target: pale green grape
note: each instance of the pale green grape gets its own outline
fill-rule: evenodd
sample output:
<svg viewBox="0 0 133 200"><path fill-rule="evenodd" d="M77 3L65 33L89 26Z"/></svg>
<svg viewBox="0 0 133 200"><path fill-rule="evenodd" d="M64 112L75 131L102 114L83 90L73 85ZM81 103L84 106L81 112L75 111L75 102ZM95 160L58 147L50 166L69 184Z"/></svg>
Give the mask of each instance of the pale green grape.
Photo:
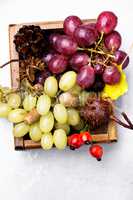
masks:
<svg viewBox="0 0 133 200"><path fill-rule="evenodd" d="M2 92L0 90L0 102L2 99Z"/></svg>
<svg viewBox="0 0 133 200"><path fill-rule="evenodd" d="M23 122L21 123L20 123L14 126L13 131L14 137L22 137L28 133L30 129L30 126L26 124Z"/></svg>
<svg viewBox="0 0 133 200"><path fill-rule="evenodd" d="M56 78L53 76L48 77L45 81L44 86L44 90L47 95L51 97L54 97L56 94L58 90L58 84Z"/></svg>
<svg viewBox="0 0 133 200"><path fill-rule="evenodd" d="M75 85L76 81L77 74L73 71L69 71L65 73L64 73L61 78L59 82L59 88L63 91L68 91L69 90Z"/></svg>
<svg viewBox="0 0 133 200"><path fill-rule="evenodd" d="M79 85L75 84L68 92L69 92L73 95L79 95L82 89Z"/></svg>
<svg viewBox="0 0 133 200"><path fill-rule="evenodd" d="M38 99L37 104L37 110L40 115L45 115L49 112L51 105L51 101L50 97L44 94L45 95L41 95Z"/></svg>
<svg viewBox="0 0 133 200"><path fill-rule="evenodd" d="M66 107L74 107L78 106L78 102L79 102L78 96L74 95L69 92L65 92L61 94L58 98L60 103L64 105Z"/></svg>
<svg viewBox="0 0 133 200"><path fill-rule="evenodd" d="M68 124L74 126L75 126L79 123L80 119L80 118L79 114L77 110L73 108L69 108L67 109L68 115Z"/></svg>
<svg viewBox="0 0 133 200"><path fill-rule="evenodd" d="M12 93L14 94L10 94L8 100L8 104L10 107L16 109L14 108L19 108L19 107L21 103L21 98L19 94Z"/></svg>
<svg viewBox="0 0 133 200"><path fill-rule="evenodd" d="M32 141L33 140L35 142L36 142L40 141L42 136L42 132L41 131L38 123L33 124L31 125L29 135Z"/></svg>
<svg viewBox="0 0 133 200"><path fill-rule="evenodd" d="M40 121L40 128L42 132L46 133L50 132L53 128L54 124L54 117L52 113L53 112L48 112L48 114L43 116L41 116Z"/></svg>
<svg viewBox="0 0 133 200"><path fill-rule="evenodd" d="M91 93L83 90L80 94L79 96L79 100L80 106L84 106L86 104L87 100L91 94Z"/></svg>
<svg viewBox="0 0 133 200"><path fill-rule="evenodd" d="M32 95L27 95L24 100L23 102L23 106L26 111L31 111L36 105L37 97L33 97Z"/></svg>
<svg viewBox="0 0 133 200"><path fill-rule="evenodd" d="M66 132L67 136L70 132L70 126L67 124L61 124L57 122L55 124L55 129L62 129Z"/></svg>
<svg viewBox="0 0 133 200"><path fill-rule="evenodd" d="M61 124L63 124L67 122L67 117L68 119L67 112L67 111L65 107L63 106L65 105L60 104L56 104L54 107L53 111L55 119Z"/></svg>
<svg viewBox="0 0 133 200"><path fill-rule="evenodd" d="M67 146L67 139L66 132L62 129L58 129L54 131L53 137L54 143L56 147L57 148L61 150L66 148L65 147Z"/></svg>
<svg viewBox="0 0 133 200"><path fill-rule="evenodd" d="M10 111L8 115L8 119L10 122L17 123L24 121L24 119L27 113L24 109L22 109L18 108L20 109L15 109Z"/></svg>
<svg viewBox="0 0 133 200"><path fill-rule="evenodd" d="M51 133L45 133L47 134L43 134L41 140L41 145L44 150L48 150L52 148L53 146L53 137Z"/></svg>
<svg viewBox="0 0 133 200"><path fill-rule="evenodd" d="M74 130L81 130L85 127L85 123L83 119L80 119L79 123L75 126L73 126Z"/></svg>
<svg viewBox="0 0 133 200"><path fill-rule="evenodd" d="M6 103L1 103L0 101L0 117L5 117L6 118L11 110L11 107Z"/></svg>

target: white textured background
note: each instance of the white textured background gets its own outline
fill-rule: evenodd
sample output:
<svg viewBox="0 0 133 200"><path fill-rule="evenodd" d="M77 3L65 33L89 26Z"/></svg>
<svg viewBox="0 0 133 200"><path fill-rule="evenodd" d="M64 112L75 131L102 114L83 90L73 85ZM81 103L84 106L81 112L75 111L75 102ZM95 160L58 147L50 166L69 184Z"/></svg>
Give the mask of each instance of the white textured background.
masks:
<svg viewBox="0 0 133 200"><path fill-rule="evenodd" d="M96 162L96 160L87 155L87 148L84 147L78 151L73 152L68 150L62 151L53 150L48 152L40 150L21 152L15 152L13 149L12 125L5 120L0 120L0 200L39 200L43 199L48 200L86 200L90 199L97 200L133 200L133 131L129 131L123 128L118 129L119 135L119 139L118 143L108 145L104 145L105 154L102 162ZM33 1L35 0L0 0L0 65L9 59L8 48L8 24L12 23L55 20L60 20L71 14L75 14L82 18L93 18L97 17L98 13L104 10L112 10L119 16L119 23L117 30L121 32L123 39L122 49L127 50L133 41L133 0L65 0L41 0ZM131 61L126 72L128 74L129 86L129 91L119 102L119 106L124 110L129 113L129 116L133 118L133 66L133 50L130 54ZM6 85L10 85L10 77L9 66L3 70L0 70L0 83Z"/></svg>

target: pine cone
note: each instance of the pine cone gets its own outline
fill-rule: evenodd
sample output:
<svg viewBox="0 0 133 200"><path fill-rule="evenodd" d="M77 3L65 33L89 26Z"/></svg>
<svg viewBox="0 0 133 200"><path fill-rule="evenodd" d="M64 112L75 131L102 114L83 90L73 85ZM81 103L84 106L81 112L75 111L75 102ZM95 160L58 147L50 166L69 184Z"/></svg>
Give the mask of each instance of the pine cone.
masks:
<svg viewBox="0 0 133 200"><path fill-rule="evenodd" d="M28 26L24 25L23 27L19 29L19 30L14 37L14 41L16 49L16 50L19 54L20 59L25 59L29 57L30 56L39 57L39 58L43 56L45 50L46 44L45 35L45 31L38 26L30 25Z"/></svg>

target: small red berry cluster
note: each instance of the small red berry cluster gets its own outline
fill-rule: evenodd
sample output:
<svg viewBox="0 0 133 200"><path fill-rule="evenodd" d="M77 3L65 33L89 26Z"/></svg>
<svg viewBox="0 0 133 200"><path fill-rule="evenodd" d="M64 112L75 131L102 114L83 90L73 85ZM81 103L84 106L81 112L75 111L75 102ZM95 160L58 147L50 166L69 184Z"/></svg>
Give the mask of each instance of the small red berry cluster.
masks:
<svg viewBox="0 0 133 200"><path fill-rule="evenodd" d="M85 132L78 133L72 134L72 135L68 137L68 144L71 150L74 150L79 148L84 144L89 144L91 145L89 149L89 153L99 161L101 160L103 154L103 150L102 146L101 146L97 144L93 144L93 142L91 134L87 131Z"/></svg>

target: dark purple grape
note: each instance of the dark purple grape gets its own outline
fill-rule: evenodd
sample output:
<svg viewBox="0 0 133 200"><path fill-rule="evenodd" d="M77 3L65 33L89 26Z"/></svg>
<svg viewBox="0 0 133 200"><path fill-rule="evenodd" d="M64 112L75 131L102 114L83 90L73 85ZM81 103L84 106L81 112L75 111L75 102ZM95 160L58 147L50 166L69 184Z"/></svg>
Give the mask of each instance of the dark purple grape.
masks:
<svg viewBox="0 0 133 200"><path fill-rule="evenodd" d="M105 11L101 13L100 14L97 19L96 27L99 32L101 33L103 32L104 34L108 34L112 32L112 30L114 30L117 24L117 17L113 12L107 11Z"/></svg>
<svg viewBox="0 0 133 200"><path fill-rule="evenodd" d="M87 90L87 91L96 92L100 92L104 89L105 85L104 81L102 80L101 76L96 76L95 79L95 81L93 85L88 89Z"/></svg>
<svg viewBox="0 0 133 200"><path fill-rule="evenodd" d="M100 75L102 75L104 71L104 66L101 64L98 63L93 65L95 73L95 74Z"/></svg>
<svg viewBox="0 0 133 200"><path fill-rule="evenodd" d="M82 66L83 68L83 66L88 64L89 58L89 57L86 53L80 52L75 53L72 57L71 56L70 62L69 62L73 70L74 68L75 71L79 71Z"/></svg>
<svg viewBox="0 0 133 200"><path fill-rule="evenodd" d="M68 63L66 57L62 55L57 55L53 56L53 58L49 61L48 66L49 70L54 74L58 74L64 72L66 69Z"/></svg>
<svg viewBox="0 0 133 200"><path fill-rule="evenodd" d="M114 31L112 32L106 36L105 35L104 43L106 48L111 51L114 52L120 48L121 44L121 39L122 41L121 35L116 31Z"/></svg>
<svg viewBox="0 0 133 200"><path fill-rule="evenodd" d="M82 24L81 26L86 28L91 29L95 32L95 35L98 39L99 35L99 34L96 28L96 23L89 23L85 24Z"/></svg>
<svg viewBox="0 0 133 200"><path fill-rule="evenodd" d="M51 60L53 56L57 55L58 54L53 51L50 52L44 55L43 56L42 60L48 65L49 61Z"/></svg>
<svg viewBox="0 0 133 200"><path fill-rule="evenodd" d="M111 66L109 66L104 70L103 77L104 82L108 84L113 85L119 82L120 80L121 75L117 67L113 65Z"/></svg>
<svg viewBox="0 0 133 200"><path fill-rule="evenodd" d="M122 69L124 69L128 66L129 62L129 56L127 56L127 53L123 51L119 50L117 51L116 51L114 55L115 57L114 56L114 60L118 65L122 64ZM124 58L126 57L126 59ZM125 59L125 61L123 60ZM124 61L124 64L123 62Z"/></svg>
<svg viewBox="0 0 133 200"><path fill-rule="evenodd" d="M43 85L45 80L47 80L45 79L52 75L50 71L49 72L48 68L46 68L42 71L38 71L35 76L35 84L39 83L39 84Z"/></svg>
<svg viewBox="0 0 133 200"><path fill-rule="evenodd" d="M80 26L75 30L74 35L74 37L76 41L80 47L88 47L96 42L97 38L95 35L95 34L94 30L90 28L91 29L84 27Z"/></svg>
<svg viewBox="0 0 133 200"><path fill-rule="evenodd" d="M95 73L95 74L100 75L102 75L104 71L105 68L104 65L101 64L104 62L102 58L102 57L97 56L95 60L95 63L93 65Z"/></svg>
<svg viewBox="0 0 133 200"><path fill-rule="evenodd" d="M73 55L77 50L77 43L72 39L68 36L64 35L63 35L59 37L58 37L55 44L56 48L57 51L62 54L67 55Z"/></svg>
<svg viewBox="0 0 133 200"><path fill-rule="evenodd" d="M77 27L82 24L82 22L80 18L76 16L68 16L64 21L63 28L64 26L64 32L68 35L72 37L73 37L74 32Z"/></svg>
<svg viewBox="0 0 133 200"><path fill-rule="evenodd" d="M87 65L83 67L80 69L80 71L77 76L77 84L84 89L86 88L90 88L93 84L95 80L95 73L93 67Z"/></svg>
<svg viewBox="0 0 133 200"><path fill-rule="evenodd" d="M61 35L57 33L54 33L50 35L49 40L49 41L53 48L55 48L55 45L57 38Z"/></svg>

